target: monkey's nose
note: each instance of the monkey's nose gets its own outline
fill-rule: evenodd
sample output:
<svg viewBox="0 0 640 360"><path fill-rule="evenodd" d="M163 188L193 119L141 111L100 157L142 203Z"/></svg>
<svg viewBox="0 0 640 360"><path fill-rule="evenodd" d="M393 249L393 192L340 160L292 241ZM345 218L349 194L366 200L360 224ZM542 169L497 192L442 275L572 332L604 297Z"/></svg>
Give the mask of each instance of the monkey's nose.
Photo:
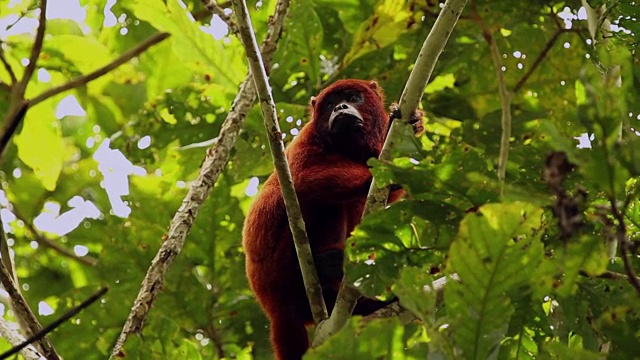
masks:
<svg viewBox="0 0 640 360"><path fill-rule="evenodd" d="M333 109L333 112L341 111L342 110L346 110L348 107L348 105L344 103L342 103L338 105Z"/></svg>

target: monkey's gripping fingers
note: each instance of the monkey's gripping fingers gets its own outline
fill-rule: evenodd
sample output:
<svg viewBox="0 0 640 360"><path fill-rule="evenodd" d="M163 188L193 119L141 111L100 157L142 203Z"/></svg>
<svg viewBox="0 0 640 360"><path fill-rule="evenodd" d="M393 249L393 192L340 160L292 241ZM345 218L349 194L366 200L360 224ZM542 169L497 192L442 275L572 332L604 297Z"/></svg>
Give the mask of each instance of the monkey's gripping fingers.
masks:
<svg viewBox="0 0 640 360"><path fill-rule="evenodd" d="M424 113L423 111L416 109L410 118L408 122L412 125L413 129L415 135L418 136L423 134L425 130L423 121Z"/></svg>
<svg viewBox="0 0 640 360"><path fill-rule="evenodd" d="M410 118L409 117L408 123L412 125L414 133L417 136L421 135L424 131L423 117L424 115L423 111L416 109ZM390 106L390 118L392 122L395 119L401 119L402 115L399 107L397 103L392 103Z"/></svg>

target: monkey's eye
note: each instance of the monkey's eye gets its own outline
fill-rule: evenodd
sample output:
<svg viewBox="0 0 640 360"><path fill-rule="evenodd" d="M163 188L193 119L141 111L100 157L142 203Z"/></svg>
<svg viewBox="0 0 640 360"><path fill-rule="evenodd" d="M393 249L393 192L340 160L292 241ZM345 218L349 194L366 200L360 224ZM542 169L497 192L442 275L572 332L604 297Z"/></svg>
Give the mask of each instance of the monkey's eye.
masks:
<svg viewBox="0 0 640 360"><path fill-rule="evenodd" d="M327 111L331 111L334 107L335 105L333 101L326 101L323 106L324 110Z"/></svg>
<svg viewBox="0 0 640 360"><path fill-rule="evenodd" d="M361 103L363 100L363 98L361 94L357 93L352 93L348 95L347 101L351 103Z"/></svg>

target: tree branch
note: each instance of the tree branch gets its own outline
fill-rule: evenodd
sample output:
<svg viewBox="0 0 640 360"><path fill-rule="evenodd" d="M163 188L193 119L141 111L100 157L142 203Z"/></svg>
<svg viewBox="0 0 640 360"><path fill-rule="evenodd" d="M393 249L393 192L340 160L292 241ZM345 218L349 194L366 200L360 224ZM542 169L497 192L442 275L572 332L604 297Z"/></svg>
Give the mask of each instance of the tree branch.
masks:
<svg viewBox="0 0 640 360"><path fill-rule="evenodd" d="M277 114L267 75L261 58L248 11L244 0L232 0L241 39L245 48L250 70L256 85L275 169L281 189L289 224L292 234L306 292L313 318L316 324L327 318L327 311L307 234L286 156L282 135L277 118Z"/></svg>
<svg viewBox="0 0 640 360"><path fill-rule="evenodd" d="M501 183L501 193L504 189L504 185L506 176L506 169L509 155L510 145L510 139L512 130L512 120L511 107L512 95L507 88L506 81L503 74L501 58L498 46L492 34L487 29L483 28L483 35L488 43L497 77L501 104L501 123L502 131L501 135L498 168L498 177Z"/></svg>
<svg viewBox="0 0 640 360"><path fill-rule="evenodd" d="M72 251L52 240L48 238L42 234L33 226L32 222L26 220L26 218L21 215L14 205L12 211L17 219L21 220L29 231L34 234L33 239L35 241L40 245L44 247L49 248L55 251L64 256L87 265L91 266L95 266L98 261L97 259L88 255L86 256L78 256Z"/></svg>
<svg viewBox="0 0 640 360"><path fill-rule="evenodd" d="M423 45L400 98L399 105L402 117L401 121L396 120L392 124L379 158L382 161L390 160L392 149L400 132L399 126L404 125L416 109L437 61L445 46L468 0L447 0L434 24ZM375 178L371 184L364 211L363 217L375 210L383 207L388 196L388 187L378 189L375 185ZM333 312L331 317L327 322L332 325L324 329L327 333L325 338L339 331L347 323L348 318L338 318L337 312ZM338 294L338 299L335 306L342 308L351 308L352 304L343 304L343 301L352 301L352 296L346 296L345 292L350 292L349 285L344 280ZM314 338L314 344L319 344Z"/></svg>
<svg viewBox="0 0 640 360"><path fill-rule="evenodd" d="M505 183L507 162L509 156L512 119L511 108L512 95L509 91L504 77L501 57L499 49L494 37L490 29L486 27L482 19L475 8L475 4L472 3L472 17L478 24L481 28L482 34L489 47L492 60L498 83L498 87L501 103L501 126L502 130L500 144L500 148L498 166L498 175L501 185L501 192L503 192Z"/></svg>
<svg viewBox="0 0 640 360"><path fill-rule="evenodd" d="M37 61L42 49L46 25L46 16L47 0L40 0L40 10L39 23L33 47L30 55L29 62L26 67L21 81L15 85L14 92L14 99L23 99L28 84L35 70L37 63Z"/></svg>
<svg viewBox="0 0 640 360"><path fill-rule="evenodd" d="M15 329L6 321L4 317L0 316L0 335L4 338L13 346L17 346L24 342L25 338ZM31 345L27 345L19 351L22 356L27 360L42 360L45 358ZM0 359L5 359L4 355L0 355Z"/></svg>
<svg viewBox="0 0 640 360"><path fill-rule="evenodd" d="M627 274L627 279L630 284L636 291L640 297L640 280L636 274L630 261L628 251L630 244L626 232L626 227L623 214L618 207L615 199L612 194L609 200L611 206L612 212L618 223L616 231L616 235L621 251L621 255L624 267Z"/></svg>
<svg viewBox="0 0 640 360"><path fill-rule="evenodd" d="M108 291L108 287L104 287L77 306L71 309L66 312L56 320L21 343L15 346L11 349L0 355L0 359L5 359L19 352L30 344L41 339L49 333L90 305L100 298Z"/></svg>
<svg viewBox="0 0 640 360"><path fill-rule="evenodd" d="M172 220L167 233L143 280L141 288L125 324L112 351L111 358L117 357L124 345L129 334L141 332L144 321L161 288L164 281L164 276L177 255L181 252L186 237L193 224L202 204L209 194L216 182L229 157L230 152L234 145L247 113L254 103L256 95L256 88L250 73L241 85L240 89L224 122L217 140L211 148L207 149L204 160L197 178L192 182L188 192ZM266 64L270 63L281 35L285 20L289 7L289 0L278 0L274 15L271 19L268 34L261 48Z"/></svg>
<svg viewBox="0 0 640 360"><path fill-rule="evenodd" d="M124 53L110 63L86 75L81 76L57 87L47 90L30 100L26 101L23 100L24 90L20 95L15 89L12 98L12 102L6 115L3 123L3 127L0 133L0 157L8 144L24 117L28 108L58 94L85 84L104 75L138 55L145 51L145 50L169 37L168 33L159 32L153 35L134 48Z"/></svg>
<svg viewBox="0 0 640 360"><path fill-rule="evenodd" d="M564 32L560 27L554 34L547 42L545 46L541 52L531 65L528 70L512 89L512 93L517 93L524 85L537 68L542 62L561 34Z"/></svg>
<svg viewBox="0 0 640 360"><path fill-rule="evenodd" d="M26 301L16 286L7 269L1 261L0 264L0 281L12 300L14 310L16 314L16 317L23 321L28 327L27 331L29 336L37 333L41 331L42 327L32 311L29 307ZM37 342L41 351L46 358L52 360L59 360L60 358L53 346L46 337L43 337Z"/></svg>
<svg viewBox="0 0 640 360"><path fill-rule="evenodd" d="M118 57L108 64L88 74L76 78L64 84L47 90L43 92L29 101L29 106L33 106L51 97L68 90L78 87L96 79L106 74L135 57L138 56L152 46L164 40L170 36L170 33L158 32L145 40L134 48L129 50Z"/></svg>
<svg viewBox="0 0 640 360"><path fill-rule="evenodd" d="M0 42L0 60L3 64L10 77L11 81L11 85L15 85L18 81L16 76L12 68L6 59L4 52L2 48L2 44Z"/></svg>
<svg viewBox="0 0 640 360"><path fill-rule="evenodd" d="M226 23L229 28L231 32L237 36L239 31L238 26L233 20L231 16L225 13L225 9L221 6L214 0L203 0L202 2L209 11L215 15L217 15Z"/></svg>

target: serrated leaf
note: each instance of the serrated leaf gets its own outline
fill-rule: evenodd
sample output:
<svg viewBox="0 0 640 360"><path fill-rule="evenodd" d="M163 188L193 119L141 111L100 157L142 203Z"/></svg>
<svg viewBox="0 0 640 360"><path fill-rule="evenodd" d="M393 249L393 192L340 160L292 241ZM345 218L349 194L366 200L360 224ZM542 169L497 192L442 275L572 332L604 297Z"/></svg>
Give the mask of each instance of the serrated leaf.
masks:
<svg viewBox="0 0 640 360"><path fill-rule="evenodd" d="M445 303L453 323L453 333L465 359L493 359L497 357L501 342L514 309L507 294L513 289L526 283L543 257L543 246L539 239L538 229L541 225L542 210L530 204L516 202L508 204L491 204L482 206L478 212L467 215L461 224L458 236L451 245L448 270L457 273L462 283L453 282L449 283L445 292Z"/></svg>

